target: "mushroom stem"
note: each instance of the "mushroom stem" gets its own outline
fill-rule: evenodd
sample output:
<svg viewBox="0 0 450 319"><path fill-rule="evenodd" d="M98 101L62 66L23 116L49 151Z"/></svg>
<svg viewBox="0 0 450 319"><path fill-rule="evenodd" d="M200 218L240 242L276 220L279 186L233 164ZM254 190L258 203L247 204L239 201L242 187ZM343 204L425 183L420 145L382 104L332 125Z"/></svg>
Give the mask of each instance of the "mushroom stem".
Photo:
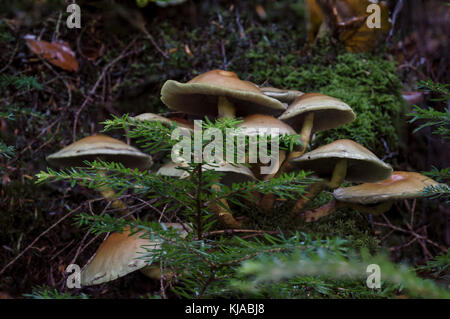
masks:
<svg viewBox="0 0 450 319"><path fill-rule="evenodd" d="M314 122L314 112L309 112L305 117L302 128L300 133L303 146L300 151L292 151L284 160L278 171L275 175L270 177L278 178L283 173L291 171L293 169L293 165L288 160L302 156L305 152L309 144L312 130ZM266 194L261 201L261 207L267 210L273 207L275 200L275 196L272 194Z"/></svg>
<svg viewBox="0 0 450 319"><path fill-rule="evenodd" d="M347 173L348 160L346 159L340 159L336 165L335 165L332 176L330 182L327 183L327 186L332 189L332 190L337 188L341 185L345 178Z"/></svg>
<svg viewBox="0 0 450 319"><path fill-rule="evenodd" d="M309 189L307 194L302 198L297 201L292 210L294 214L300 213L306 206L306 205L325 189L328 188L333 189L338 188L345 178L347 170L347 159L341 159L335 166L330 182L321 182L313 184Z"/></svg>
<svg viewBox="0 0 450 319"><path fill-rule="evenodd" d="M350 208L362 213L369 214L378 215L386 212L390 210L393 204L393 201L389 201L383 202L374 206L368 206L359 204L351 203L346 203L334 200L318 208L305 212L303 217L306 222L313 222L321 218L329 215L339 209L346 208Z"/></svg>
<svg viewBox="0 0 450 319"><path fill-rule="evenodd" d="M301 131L300 136L301 134L301 140L303 144L302 154L297 156L302 156L310 142L310 138L314 122L314 112L309 112L305 117Z"/></svg>
<svg viewBox="0 0 450 319"><path fill-rule="evenodd" d="M269 210L273 207L275 200L275 196L272 194L265 194L262 198L259 204L261 208L265 210ZM279 154L279 162L283 164L286 158L286 151L280 149ZM281 164L277 171L271 174L264 176L263 181L267 181L271 179L275 176L276 177L280 168Z"/></svg>
<svg viewBox="0 0 450 319"><path fill-rule="evenodd" d="M104 185L101 185L98 190L101 194L106 200L111 201L111 206L115 209L119 210L122 216L126 216L131 219L134 220L136 219L130 214L126 205L122 200L115 198L116 193L113 189L108 186ZM104 171L98 170L97 172L100 176L105 177L106 177L106 175Z"/></svg>
<svg viewBox="0 0 450 319"><path fill-rule="evenodd" d="M229 206L225 198L221 198L218 200L222 205L218 204L214 202L210 204L210 208L214 213L220 222L221 222L226 226L231 229L241 228L241 225L232 215L229 210L230 210ZM214 184L211 186L211 190L216 192L221 190L220 186L218 184Z"/></svg>
<svg viewBox="0 0 450 319"><path fill-rule="evenodd" d="M219 96L218 99L218 117L221 118L235 118L235 108L233 103L227 98L223 96Z"/></svg>
<svg viewBox="0 0 450 319"><path fill-rule="evenodd" d="M311 200L312 200L321 192L327 187L327 184L323 182L317 182L319 183L312 184L309 188L307 194L303 195L305 196L303 197L298 200L297 201L292 209L292 213L296 214L301 212Z"/></svg>

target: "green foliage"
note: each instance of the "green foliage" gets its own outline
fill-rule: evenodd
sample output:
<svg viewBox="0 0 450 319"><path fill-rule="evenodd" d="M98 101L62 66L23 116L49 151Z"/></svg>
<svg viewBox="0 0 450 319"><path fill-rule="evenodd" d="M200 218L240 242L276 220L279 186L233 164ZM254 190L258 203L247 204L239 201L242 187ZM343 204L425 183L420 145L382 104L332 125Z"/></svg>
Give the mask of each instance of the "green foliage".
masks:
<svg viewBox="0 0 450 319"><path fill-rule="evenodd" d="M339 138L349 138L354 140L368 148L380 157L387 152L384 141L392 154L398 151L398 127L404 104L401 93L402 84L397 76L395 64L378 55L345 53L344 47L338 50L327 44L320 44L309 51L300 49L304 44L306 36L304 2L294 1L278 2L274 1L259 2L249 1L240 5L249 10L223 10L213 4L208 11L203 13L205 21L214 21L197 28L186 29L182 20L176 22L158 21L158 35L161 40L163 50L170 53L167 60L158 55L146 53L149 48L144 51L144 55L130 72L129 77L116 90L139 91L138 86L151 86L151 90L142 105L142 111L165 112L166 108L162 106L158 97L162 83L169 79L185 82L197 75L211 69L227 69L237 73L242 79L251 81L259 85L270 85L282 88L300 90L306 92L319 92L339 98L350 105L358 116L355 121L341 128L324 132L318 134L314 144L319 145L331 142ZM260 24L253 7L257 4L263 5L267 14L267 20ZM220 43L204 39L223 39ZM138 110L134 102L133 109L137 115ZM294 24L286 15L299 22ZM124 105L125 113L131 108Z"/></svg>
<svg viewBox="0 0 450 319"><path fill-rule="evenodd" d="M153 241L163 242L161 247L149 249L147 254L142 257L150 265L158 261L164 272L177 274L171 287L172 293L187 298L237 297L242 298L268 297L273 298L305 298L311 296L337 298L384 298L393 296L400 291L410 296L435 297L446 297L449 293L437 287L432 282L420 279L406 266L397 267L388 262L384 256L367 257L364 253L360 256L350 251L350 247L370 247L370 240L361 241L361 234L351 218L337 222L346 224L336 228L337 232L320 237L279 229L272 236L271 231L253 230L258 236L247 239L222 229L210 209L211 203L221 204L220 199L225 198L234 207L245 207L252 199L252 192L271 193L282 198L295 199L303 193L306 187L314 181L304 172L285 174L279 178L266 181L235 183L231 185L220 184L220 190L211 191L211 186L218 183L222 173L211 170L202 170L203 163L189 163L184 169L188 174L187 178L179 179L158 175L152 172L126 168L121 163L85 162L86 167L57 171L50 169L37 175L37 183L52 180L66 180L73 186L77 184L96 189L106 185L121 194L127 191L144 199L153 200L155 209L159 211L164 210L164 215L170 219L175 215L190 225L194 231L189 233L187 238L181 238L177 230L167 229L157 222L138 219L134 221L117 218L111 214L97 215L79 213L75 218L77 226L88 229L93 234L119 231L128 226L135 231L144 231L146 237ZM172 129L158 122L136 121L126 116L105 121L105 130L123 129L145 149L167 154L173 144L170 133ZM382 290L369 290L361 280L367 276L364 267L369 263L378 263L382 268L386 283ZM203 128L217 128L223 131L236 126L239 120L219 120L214 122L206 121ZM203 139L201 145L203 151L210 141ZM103 170L107 174L97 174Z"/></svg>
<svg viewBox="0 0 450 319"><path fill-rule="evenodd" d="M434 278L446 279L448 284L450 280L450 248L447 252L437 256L434 259L427 261L426 265L416 267L417 270L430 273Z"/></svg>
<svg viewBox="0 0 450 319"><path fill-rule="evenodd" d="M403 102L400 94L401 84L397 76L394 64L379 57L366 54L356 54L344 53L330 60L325 49L312 56L309 61L290 54L283 56L283 61L276 61L281 64L279 68L273 68L271 63L266 62L271 53L269 48L259 48L260 52L257 54L252 50L247 57L252 62L253 68L250 72L254 76L257 83L267 81L274 86L300 90L306 92L318 92L338 98L342 100L352 107L357 116L355 121L341 128L320 133L313 144L319 145L329 143L340 138L348 138L354 140L380 155L385 154L386 150L383 140L387 143L390 151L395 151L398 145L397 126L402 112Z"/></svg>
<svg viewBox="0 0 450 319"><path fill-rule="evenodd" d="M442 182L450 180L450 167L445 168L443 169L439 169L435 167L433 167L431 171L425 172L423 172L421 173L429 177L436 180L437 181Z"/></svg>
<svg viewBox="0 0 450 319"><path fill-rule="evenodd" d="M438 127L434 129L433 134L441 135L445 139L450 139L450 131L449 127L450 119L450 112L448 109L443 112L437 111L431 107L427 109L423 109L415 104L414 109L415 113L407 114L414 117L410 121L411 123L420 120L425 120L427 121L419 126L420 127L415 128L414 132L417 132L423 128L433 126Z"/></svg>
<svg viewBox="0 0 450 319"><path fill-rule="evenodd" d="M118 218L113 210L99 216L86 211L75 216L76 225L95 234L118 231L127 226L145 231L148 238L162 241L163 245L144 256L148 264L159 262L164 271L177 274L170 284L173 294L188 298L239 297L296 298L384 298L396 296L401 290L396 280L383 285L383 290L370 290L364 284L366 260L349 250L366 248L371 252L379 250L379 241L371 234L368 219L353 211L343 211L316 224L301 229L315 234L299 233L289 214L289 204L278 207L275 212L255 212L252 192L271 193L285 199L299 198L309 184L315 181L305 172L284 175L266 182L250 182L221 185L220 190L211 190L223 174L217 172L201 170L204 163L190 164L184 168L189 176L182 180L158 175L153 172L129 169L120 164L96 161L85 163L86 167L61 170L48 169L37 174L37 182L63 181L97 190L106 185L119 195L131 195L130 202L137 198L151 204L150 213L134 222ZM356 122L339 129L317 134L314 146L340 138L352 138L380 155L386 152L384 141L393 152L397 146L396 120L402 112L401 85L395 74L395 65L378 56L345 54L330 47L312 47L312 55L299 50L306 35L303 23L292 24L292 19L286 19L286 13L302 22L305 13L303 2L290 0L285 2L265 1L264 5L268 16L264 23L259 23L254 8L256 1L235 5L234 9L224 10L214 4L202 16L198 27L186 28L188 18L177 14L177 19L156 19L147 27L169 59L156 52L150 43L144 44L142 53L130 63L122 66L111 93L121 98L116 105L119 113L166 110L159 98L160 86L168 79L186 81L204 71L221 68L237 72L242 79L286 88L319 92L340 98L351 105L358 117ZM158 166L160 159L165 159L176 141L170 138L173 129L156 122L136 121L125 115L104 121L105 131L122 130L144 151L152 154ZM227 199L233 211L253 220L248 224L253 236L241 238L240 233L222 229L209 207L212 202L221 205L222 198ZM430 292L435 286L414 276L408 277L404 266L398 269L384 260L380 261L392 278L407 279L405 294L416 297L423 291L425 296L442 296L441 291ZM155 221L154 214L168 221L186 222L195 230L184 239L175 231L165 229ZM318 270L284 277L274 270L276 263L292 271L296 262L304 262L307 270ZM238 124L239 120L220 120L215 122L205 121L203 128L217 128L223 131ZM299 143L297 135L281 137L281 146L289 150ZM109 62L120 53L107 49L100 62ZM348 268L350 276L334 276L331 272L335 269L345 272ZM316 200L325 202L331 195L325 192ZM259 265L251 272L246 272L248 265ZM58 295L50 290L36 295ZM84 98L80 92L74 91L74 98ZM4 88L16 88L17 83L12 82ZM158 294L153 292L147 297L158 298ZM201 140L203 148L211 141ZM131 97L139 96L140 105ZM269 267L265 271L263 267L265 260ZM204 39L224 39L219 42Z"/></svg>
<svg viewBox="0 0 450 319"><path fill-rule="evenodd" d="M446 107L444 112L438 111L433 107L423 108L416 105L413 108L414 112L407 114L412 117L409 123L413 123L417 121L422 121L424 122L413 131L415 133L427 127L435 127L433 133L441 136L446 142L450 137L450 112ZM437 95L437 97L432 98L431 101L437 102L448 103L450 97L450 93L448 89L449 84L434 83L433 81L429 80L427 81L421 81L418 83L418 87L430 93ZM425 196L435 199L440 198L448 200L450 197L450 187L444 183L439 185L426 187L424 191ZM430 172L425 172L426 175L436 179L439 181L448 181L450 176L450 168L439 169L434 167Z"/></svg>
<svg viewBox="0 0 450 319"><path fill-rule="evenodd" d="M42 87L35 78L23 75L14 75L0 74L0 88L5 89L12 85L16 89L20 89L29 91L31 89L37 89L41 91ZM40 112L36 112L28 108L24 108L18 105L14 104L10 104L2 103L0 106L0 119L8 120L10 121L14 120L17 115L26 115L38 117L43 120L43 116ZM15 152L13 146L6 145L3 141L0 140L0 157L5 157L9 159L14 156Z"/></svg>
<svg viewBox="0 0 450 319"><path fill-rule="evenodd" d="M387 256L382 254L371 256L364 252L360 258L350 253L346 256L342 254L331 253L326 250L320 250L318 254L305 251L296 251L288 256L280 254L274 254L270 256L262 256L256 259L244 262L238 271L245 279L233 283L236 287L245 291L256 291L267 285L299 277L317 276L331 278L339 280L344 279L354 279L359 278L363 286L367 277L366 269L368 265L374 264L380 266L382 285L387 286L388 290L382 290L378 297L382 296L388 291L395 289L412 297L429 298L450 298L450 292L436 285L433 281L421 279L408 267L404 265L397 265L390 262ZM374 292L374 297L378 296Z"/></svg>
<svg viewBox="0 0 450 319"><path fill-rule="evenodd" d="M1 74L0 77L0 86L5 88L11 85L17 89L17 90L24 89L28 90L33 89L42 90L42 85L38 82L36 78L32 76L18 75L13 75Z"/></svg>
<svg viewBox="0 0 450 319"><path fill-rule="evenodd" d="M5 144L1 141L0 142L0 157L5 157L9 159L13 156L14 156L14 148L13 146L9 146Z"/></svg>
<svg viewBox="0 0 450 319"><path fill-rule="evenodd" d="M34 287L31 294L23 294L24 297L32 299L89 299L88 295L82 293L79 295L71 295L73 294L67 292L61 293L56 289L53 289L49 287L45 286L42 286L38 287Z"/></svg>
<svg viewBox="0 0 450 319"><path fill-rule="evenodd" d="M202 163L188 163L186 167L179 167L188 173L188 178L178 179L160 175L150 171L142 172L137 169L125 168L121 163L107 163L99 161L86 162L87 168L73 168L60 171L56 171L50 168L37 174L37 184L51 179L56 181L63 180L70 182L72 187L78 184L94 189L106 186L116 191L118 195L128 191L148 199L158 199L154 205L157 209L167 207L166 212L182 211L182 216L194 225L200 239L202 232L207 231L214 225L216 220L212 218L211 204L224 206L220 199L225 198L229 203L240 206L253 201L253 192L272 193L279 197L294 199L301 195L307 186L316 180L307 178L308 174L302 171L296 173L286 174L266 182L262 181L251 181L226 185L219 182L223 173L212 170L204 170L205 158ZM169 152L176 141L171 138L171 131L174 127L163 126L160 122L142 121L132 120L126 115L121 118L115 117L111 120L105 122L105 130L120 129L126 129L128 135L136 140L146 150L165 152ZM206 121L205 128L214 127L223 131L236 125L239 121L233 120L219 120L215 122ZM200 148L203 152L210 141L203 138L199 143ZM221 185L219 190L211 191L213 185ZM191 147L195 147L194 136L191 136ZM108 174L97 174L103 170Z"/></svg>

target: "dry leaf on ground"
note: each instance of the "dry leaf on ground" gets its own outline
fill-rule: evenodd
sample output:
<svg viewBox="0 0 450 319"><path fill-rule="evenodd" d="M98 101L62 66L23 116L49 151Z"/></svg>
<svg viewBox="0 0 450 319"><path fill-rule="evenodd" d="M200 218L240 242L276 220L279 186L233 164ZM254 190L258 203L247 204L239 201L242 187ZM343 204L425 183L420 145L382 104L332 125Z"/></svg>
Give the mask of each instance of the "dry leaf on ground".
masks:
<svg viewBox="0 0 450 319"><path fill-rule="evenodd" d="M52 64L61 68L68 71L72 71L77 72L79 68L79 65L74 52L70 48L69 44L63 41L49 42L41 40L37 40L34 35L26 35L24 38L27 44L31 51L41 56Z"/></svg>

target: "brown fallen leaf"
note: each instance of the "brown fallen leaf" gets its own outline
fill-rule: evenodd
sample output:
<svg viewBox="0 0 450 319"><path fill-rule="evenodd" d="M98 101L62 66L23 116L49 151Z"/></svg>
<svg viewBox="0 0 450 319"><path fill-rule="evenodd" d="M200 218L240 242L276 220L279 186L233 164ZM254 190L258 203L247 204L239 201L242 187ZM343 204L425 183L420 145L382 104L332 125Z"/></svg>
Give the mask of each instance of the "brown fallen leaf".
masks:
<svg viewBox="0 0 450 319"><path fill-rule="evenodd" d="M308 40L311 44L316 37L322 37L326 35L325 30L343 42L348 52L363 52L373 50L384 38L388 33L391 27L388 8L385 2L381 1L377 3L380 9L380 28L370 28L367 24L367 20L371 14L367 9L370 4L374 4L369 0L308 0Z"/></svg>
<svg viewBox="0 0 450 319"><path fill-rule="evenodd" d="M387 35L391 27L391 23L389 17L389 11L387 5L383 2L379 2L378 5L380 9L380 28L370 28L367 24L367 20L370 15L366 10L368 6L372 3L370 0L348 0L343 2L348 6L347 8L354 17L348 17L343 21L359 20L360 23L355 23L348 29L343 31L340 38L345 44L347 51L352 52L364 52L373 50Z"/></svg>
<svg viewBox="0 0 450 319"><path fill-rule="evenodd" d="M74 52L70 48L69 44L63 41L49 42L41 40L37 40L34 35L26 35L24 38L29 49L36 54L41 56L52 64L61 68L68 71L72 71L77 72L79 68L79 65Z"/></svg>

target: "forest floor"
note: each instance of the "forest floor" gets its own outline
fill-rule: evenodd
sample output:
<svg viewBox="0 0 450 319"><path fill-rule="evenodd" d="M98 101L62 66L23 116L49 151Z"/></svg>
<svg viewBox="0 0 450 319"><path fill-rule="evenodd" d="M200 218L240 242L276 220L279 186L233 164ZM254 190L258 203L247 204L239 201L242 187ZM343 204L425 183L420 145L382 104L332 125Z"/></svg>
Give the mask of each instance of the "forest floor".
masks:
<svg viewBox="0 0 450 319"><path fill-rule="evenodd" d="M32 1L12 2L0 12L0 111L15 111L15 120L0 120L0 136L5 144L14 146L15 156L0 161L0 298L20 298L42 285L64 291L67 265L73 263L85 264L104 238L73 226L72 211L101 212L108 207L100 196L85 188L60 182L35 185L35 175L48 167L46 157L74 141L103 130L102 122L114 115L169 112L160 100L160 89L167 79L185 82L200 73L213 69L224 69L236 72L240 78L256 83L309 92L319 92L337 97L354 106L359 118L350 126L316 135L314 145L322 145L338 138L352 138L367 147L397 170L427 171L450 166L450 153L443 151L449 147L428 129L413 133L418 124L407 122L411 106L402 98L402 91L418 91L417 83L422 80L449 83L448 63L449 42L442 31L449 18L443 13L431 21L433 8L404 8L402 19L398 19L394 35L372 53L357 54L347 53L340 42L307 45L306 12L303 1L188 1L177 6L160 7L150 3L146 8L110 6L108 1L80 1L82 12L82 29L66 28L66 6L54 1ZM319 236L338 236L351 240L357 248L366 247L373 251L387 247L393 261L422 265L435 256L446 252L450 243L449 208L443 203L413 200L398 202L389 213L370 219L347 210L301 230ZM86 288L83 292L94 298L138 298L159 289L159 282L135 272L110 284ZM31 53L24 38L28 34L47 41L64 40L75 53L79 66L77 71L64 70ZM281 204L268 220L255 207L243 212L262 229L282 228L289 231L292 226ZM437 106L426 92L421 92L421 105ZM127 204L142 216L149 211L130 200ZM314 206L326 202L331 195L325 194L316 199ZM123 138L123 132L115 132L114 138ZM411 23L418 25L414 30L407 30Z"/></svg>

